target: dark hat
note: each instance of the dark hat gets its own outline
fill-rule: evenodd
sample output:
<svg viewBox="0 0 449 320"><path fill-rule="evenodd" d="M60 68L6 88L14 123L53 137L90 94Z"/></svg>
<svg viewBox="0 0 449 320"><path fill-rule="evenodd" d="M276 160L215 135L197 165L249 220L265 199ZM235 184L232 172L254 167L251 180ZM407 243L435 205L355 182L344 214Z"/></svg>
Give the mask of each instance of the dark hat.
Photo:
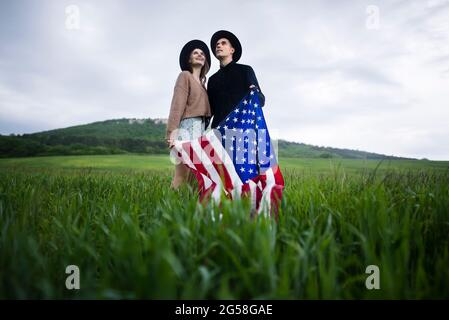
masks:
<svg viewBox="0 0 449 320"><path fill-rule="evenodd" d="M235 51L233 55L233 61L236 62L240 59L242 52L242 48L240 42L236 36L232 33L228 31L224 30L220 30L213 34L213 35L211 39L211 49L215 57L215 52L216 44L219 39L224 38L228 39L235 50Z"/></svg>
<svg viewBox="0 0 449 320"><path fill-rule="evenodd" d="M180 66L183 71L185 71L189 70L189 61L190 55L194 49L201 49L204 53L209 66L211 66L211 60L209 48L207 46L203 41L199 40L192 40L187 43L184 46L181 51L179 59Z"/></svg>

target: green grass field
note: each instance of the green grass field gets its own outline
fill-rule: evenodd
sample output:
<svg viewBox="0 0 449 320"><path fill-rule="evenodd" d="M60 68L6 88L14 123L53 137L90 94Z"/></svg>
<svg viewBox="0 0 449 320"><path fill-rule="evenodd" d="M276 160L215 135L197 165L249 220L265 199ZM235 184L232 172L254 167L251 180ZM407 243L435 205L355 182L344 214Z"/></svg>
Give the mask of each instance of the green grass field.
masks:
<svg viewBox="0 0 449 320"><path fill-rule="evenodd" d="M186 186L176 193L168 189L174 168L167 156L116 155L104 156L43 157L0 160L0 298L69 298L91 299L142 298L221 299L225 298L254 299L356 299L373 298L398 299L449 298L449 162L415 161L380 161L308 159L279 159L286 186L278 223L262 216L253 220L249 218L249 203L245 201L224 202L223 219L219 221L217 208L198 206L195 190ZM367 265L378 265L380 272L380 290L368 290L365 286ZM80 272L81 290L66 290L67 265L78 265Z"/></svg>

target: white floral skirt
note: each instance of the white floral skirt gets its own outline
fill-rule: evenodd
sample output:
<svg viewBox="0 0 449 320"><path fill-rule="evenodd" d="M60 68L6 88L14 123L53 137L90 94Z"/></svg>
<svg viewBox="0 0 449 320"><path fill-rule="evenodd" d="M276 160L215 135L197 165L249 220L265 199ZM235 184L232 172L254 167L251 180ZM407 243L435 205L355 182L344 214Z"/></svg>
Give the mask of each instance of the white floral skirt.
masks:
<svg viewBox="0 0 449 320"><path fill-rule="evenodd" d="M182 120L181 121L178 130L177 140L191 140L199 138L204 132L205 130L205 122L203 118L204 117L189 117L191 118L186 118Z"/></svg>

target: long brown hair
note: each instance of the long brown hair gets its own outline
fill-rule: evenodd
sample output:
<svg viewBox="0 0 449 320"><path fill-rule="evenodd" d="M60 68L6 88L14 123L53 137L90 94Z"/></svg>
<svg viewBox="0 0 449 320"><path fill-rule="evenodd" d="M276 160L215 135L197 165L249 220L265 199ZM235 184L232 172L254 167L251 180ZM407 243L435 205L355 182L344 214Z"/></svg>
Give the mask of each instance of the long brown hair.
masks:
<svg viewBox="0 0 449 320"><path fill-rule="evenodd" d="M210 67L207 60L206 55L205 57L204 64L202 68L201 67L200 76L200 80L202 85L205 86L206 82L206 75L210 69ZM192 74L193 72L192 65L189 57L189 70Z"/></svg>
<svg viewBox="0 0 449 320"><path fill-rule="evenodd" d="M204 65L201 69L200 75L200 79L201 83L205 86L206 82L206 75L208 72L210 68L209 64L208 63L207 59L205 59Z"/></svg>

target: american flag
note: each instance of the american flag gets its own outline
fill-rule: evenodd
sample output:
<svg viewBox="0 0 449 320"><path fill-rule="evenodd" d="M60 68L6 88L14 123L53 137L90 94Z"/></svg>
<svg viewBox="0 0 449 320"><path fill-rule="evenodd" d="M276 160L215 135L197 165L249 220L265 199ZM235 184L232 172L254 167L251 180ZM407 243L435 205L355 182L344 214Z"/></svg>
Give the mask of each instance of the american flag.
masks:
<svg viewBox="0 0 449 320"><path fill-rule="evenodd" d="M250 197L253 212L269 214L277 218L279 205L284 187L284 180L279 168L273 146L269 134L257 93L257 89L253 89L243 98L233 110L215 129L207 131L199 138L194 140L175 141L172 153L194 173L198 181L200 201L212 198L219 203L222 194L231 199L237 199L241 197Z"/></svg>

